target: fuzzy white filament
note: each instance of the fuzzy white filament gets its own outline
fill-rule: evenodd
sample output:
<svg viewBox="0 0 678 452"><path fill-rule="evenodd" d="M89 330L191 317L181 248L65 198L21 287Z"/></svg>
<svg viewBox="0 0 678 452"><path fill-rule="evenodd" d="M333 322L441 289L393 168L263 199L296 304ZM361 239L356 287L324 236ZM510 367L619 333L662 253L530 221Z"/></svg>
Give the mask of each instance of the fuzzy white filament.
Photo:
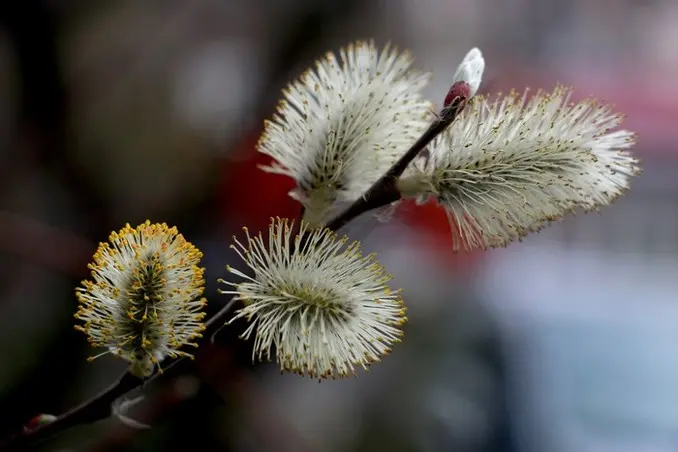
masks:
<svg viewBox="0 0 678 452"><path fill-rule="evenodd" d="M134 228L127 224L121 231L110 234L109 243L101 243L93 258L94 262L88 266L92 272L92 280L83 281L83 286L76 291L79 307L75 317L83 322L77 329L87 334L90 344L95 347L105 347L111 353L130 362L130 371L137 376L144 377L151 375L156 364L166 357L191 356L180 348L188 345L195 346L194 340L200 337L204 327L202 320L205 314L201 311L206 302L201 296L204 290L204 269L198 266L202 253L179 234L176 228L170 228L165 224L152 224L148 221Z"/></svg>
<svg viewBox="0 0 678 452"><path fill-rule="evenodd" d="M591 210L610 203L629 188L630 178L640 172L637 161L627 151L635 142L634 134L626 130L610 131L621 123L623 116L611 111L610 107L590 99L575 103L570 102L571 89L559 86L551 93L539 92L532 98L514 93L491 102L477 97L447 130L431 144L427 158L419 159L398 184L404 195L418 196L421 202L432 195L446 211L451 224L459 230L454 247L467 249L503 246L532 232L576 209Z"/></svg>
<svg viewBox="0 0 678 452"><path fill-rule="evenodd" d="M274 158L275 162L264 170L289 176L296 180L299 186L289 194L305 206L305 219L313 226L324 224L338 206L353 201L363 194L419 136L428 127L427 116L431 104L422 98L421 92L429 80L429 75L411 69L412 57L388 46L379 51L372 42L358 42L341 49L339 56L329 53L284 90L284 96L273 119L265 123L265 128L258 145L258 150Z"/></svg>
<svg viewBox="0 0 678 452"><path fill-rule="evenodd" d="M354 374L357 367L364 368L389 353L393 344L401 341L402 326L406 321L404 306L398 292L391 292L387 284L391 277L372 255L362 256L358 242L347 244L347 237L340 238L326 228L310 230L303 221L298 235L293 233L293 223L280 219L271 221L268 238L264 239L261 234L252 237L245 228L246 240L243 244L236 239L233 247L254 274L250 276L229 266L227 270L245 280L238 283L224 282L234 288L221 293L232 294L245 303L245 307L238 311L233 319L246 318L251 322L242 337L255 336L253 358L271 360L271 348L276 349L276 359L282 371L290 371L316 378L342 377Z"/></svg>

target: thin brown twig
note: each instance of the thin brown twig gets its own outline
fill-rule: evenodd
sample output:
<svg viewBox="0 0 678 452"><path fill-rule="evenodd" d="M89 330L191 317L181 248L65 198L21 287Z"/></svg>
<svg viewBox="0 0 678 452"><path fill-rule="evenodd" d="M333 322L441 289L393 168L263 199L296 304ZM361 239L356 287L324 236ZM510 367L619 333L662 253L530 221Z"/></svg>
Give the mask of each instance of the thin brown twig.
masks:
<svg viewBox="0 0 678 452"><path fill-rule="evenodd" d="M413 145L394 164L383 176L368 189L366 193L355 201L345 210L327 224L327 228L336 231L358 216L366 212L392 203L400 199L401 195L396 185L397 180L403 173L410 163L441 133L453 122L466 105L467 101L466 97L457 97L447 106L443 108L435 120Z"/></svg>
<svg viewBox="0 0 678 452"><path fill-rule="evenodd" d="M20 450L45 440L77 425L92 423L107 418L111 415L111 406L116 400L147 382L178 373L185 358L177 358L165 367L162 373L157 373L146 381L126 372L113 384L91 399L61 415L54 421L26 432L22 432L14 435L0 444L0 451ZM423 134L397 162L361 197L329 223L327 227L335 231L363 213L396 201L401 197L395 183L408 166L430 142L450 125L468 102L465 97L458 97L442 110L439 115ZM210 338L221 328L235 301L232 300L206 323L205 337Z"/></svg>
<svg viewBox="0 0 678 452"><path fill-rule="evenodd" d="M181 364L188 360L183 357L172 360L170 364L163 367L163 372L158 372L146 380L137 377L126 371L119 377L117 381L89 400L64 413L52 422L43 425L29 431L23 431L12 436L0 443L0 451L6 451L21 450L50 438L74 426L93 423L110 417L112 404L119 398L143 385L159 379L180 374L185 368ZM209 338L221 327L236 301L232 299L206 323L205 337Z"/></svg>

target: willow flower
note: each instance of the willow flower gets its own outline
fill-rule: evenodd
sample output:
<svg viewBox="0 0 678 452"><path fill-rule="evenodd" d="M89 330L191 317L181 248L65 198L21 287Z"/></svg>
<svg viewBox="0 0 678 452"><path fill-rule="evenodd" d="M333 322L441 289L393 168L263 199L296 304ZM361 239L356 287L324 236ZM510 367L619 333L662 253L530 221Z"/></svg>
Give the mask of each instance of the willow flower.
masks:
<svg viewBox="0 0 678 452"><path fill-rule="evenodd" d="M429 81L429 75L411 69L412 59L409 53L403 53L389 46L380 51L373 42L356 42L340 50L339 55L329 53L283 91L283 97L272 120L266 121L264 131L258 144L258 150L274 158L275 162L270 166L262 167L266 171L286 175L296 180L298 186L289 193L305 207L305 220L315 226L324 224L339 206L352 202L364 193L421 134L428 125L426 120L430 106L420 93Z"/></svg>
<svg viewBox="0 0 678 452"><path fill-rule="evenodd" d="M455 238L455 247L467 249L503 246L541 228L575 210L594 210L611 203L628 189L631 177L640 173L638 162L627 150L635 143L635 135L626 129L614 130L623 121L623 116L593 99L571 102L572 89L558 85L551 93L539 91L530 99L514 92L491 102L477 96L450 127L432 143L426 156L416 161L398 184L404 196L416 197L421 203L432 197L444 208L451 224L459 231Z"/></svg>
<svg viewBox="0 0 678 452"><path fill-rule="evenodd" d="M348 243L346 237L340 238L327 228L310 229L304 221L298 233L293 233L294 223L280 218L271 221L267 240L260 234L252 237L245 228L245 243L235 240L232 246L254 275L248 275L234 268L227 267L229 272L241 278L241 282L223 282L232 288L221 293L232 294L245 303L230 322L243 317L250 322L242 337L247 339L254 335L253 360L270 360L275 348L275 357L282 371L289 371L315 378L342 377L353 375L358 367L366 368L390 352L392 345L401 341L402 327L406 321L404 304L398 292L392 292L387 284L391 277L372 254L363 256L358 242Z"/></svg>
<svg viewBox="0 0 678 452"><path fill-rule="evenodd" d="M79 305L75 318L83 322L74 328L87 334L89 343L95 347L105 347L107 351L90 359L109 353L129 361L131 373L139 377L151 376L156 365L166 357L192 356L181 349L186 346L196 346L194 340L202 336L205 300L202 296L204 289L204 269L198 267L203 254L182 236L175 227L170 228L165 224L152 224L147 221L134 229L128 224L118 232L111 233L108 243L100 243L90 266L92 279L83 281L82 286L75 290Z"/></svg>

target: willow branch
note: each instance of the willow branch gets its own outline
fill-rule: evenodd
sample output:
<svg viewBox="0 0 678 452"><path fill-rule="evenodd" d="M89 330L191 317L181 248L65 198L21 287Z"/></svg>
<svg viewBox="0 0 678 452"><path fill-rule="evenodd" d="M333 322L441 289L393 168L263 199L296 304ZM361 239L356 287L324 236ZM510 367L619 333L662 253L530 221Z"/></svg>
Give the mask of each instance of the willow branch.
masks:
<svg viewBox="0 0 678 452"><path fill-rule="evenodd" d="M133 375L128 371L124 372L113 384L95 396L78 406L62 414L54 421L31 430L18 433L0 443L0 451L24 450L75 426L93 423L111 417L111 406L116 400L143 385L159 379L178 375L183 370L181 364L189 361L184 356L173 360L169 360L169 364L163 366L163 372L156 372L151 378L144 380ZM232 299L206 323L205 338L209 338L216 333L225 321L236 301Z"/></svg>
<svg viewBox="0 0 678 452"><path fill-rule="evenodd" d="M392 203L400 199L401 195L396 186L396 182L411 162L441 133L453 122L466 105L468 99L464 97L456 97L448 106L444 107L424 133L416 141L393 165L387 172L368 189L366 193L355 201L345 210L327 224L327 228L336 231L363 213Z"/></svg>

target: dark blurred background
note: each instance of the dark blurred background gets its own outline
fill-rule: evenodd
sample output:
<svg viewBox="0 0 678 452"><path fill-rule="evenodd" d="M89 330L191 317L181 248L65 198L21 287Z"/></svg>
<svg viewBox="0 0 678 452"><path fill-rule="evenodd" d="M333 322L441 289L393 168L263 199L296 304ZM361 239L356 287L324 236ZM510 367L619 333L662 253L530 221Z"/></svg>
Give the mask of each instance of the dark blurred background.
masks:
<svg viewBox="0 0 678 452"><path fill-rule="evenodd" d="M678 2L671 0L271 0L119 1L15 0L0 5L0 277L0 435L14 432L37 413L60 413L106 387L125 367L109 356L88 365L86 339L73 330L74 289L87 274L86 265L98 242L128 222L167 221L203 250L211 312L228 300L216 293L216 280L234 259L228 248L230 237L245 224L253 230L265 228L271 215L296 217L300 209L286 195L293 182L258 170L255 165L267 161L253 150L264 119L272 114L281 88L324 52L363 37L413 50L418 68L435 72L428 93L434 101L442 100L457 64L469 48L480 46L487 60L484 91L550 87L557 81L574 85L579 97L595 95L628 114L627 126L641 135L636 150L646 169L630 194L598 215L572 218L505 250L453 255L445 216L433 208L404 206L388 226L364 220L349 227L349 233L379 255L404 289L410 317L405 339L384 362L353 380L322 382L279 374L274 365L250 366L248 347L232 328L222 333L214 346L204 347L190 373L145 388L146 399L129 414L152 429L135 430L114 419L76 428L41 446L44 451L149 451L153 450L254 451L657 452L678 450L678 163L676 128L678 119Z"/></svg>

